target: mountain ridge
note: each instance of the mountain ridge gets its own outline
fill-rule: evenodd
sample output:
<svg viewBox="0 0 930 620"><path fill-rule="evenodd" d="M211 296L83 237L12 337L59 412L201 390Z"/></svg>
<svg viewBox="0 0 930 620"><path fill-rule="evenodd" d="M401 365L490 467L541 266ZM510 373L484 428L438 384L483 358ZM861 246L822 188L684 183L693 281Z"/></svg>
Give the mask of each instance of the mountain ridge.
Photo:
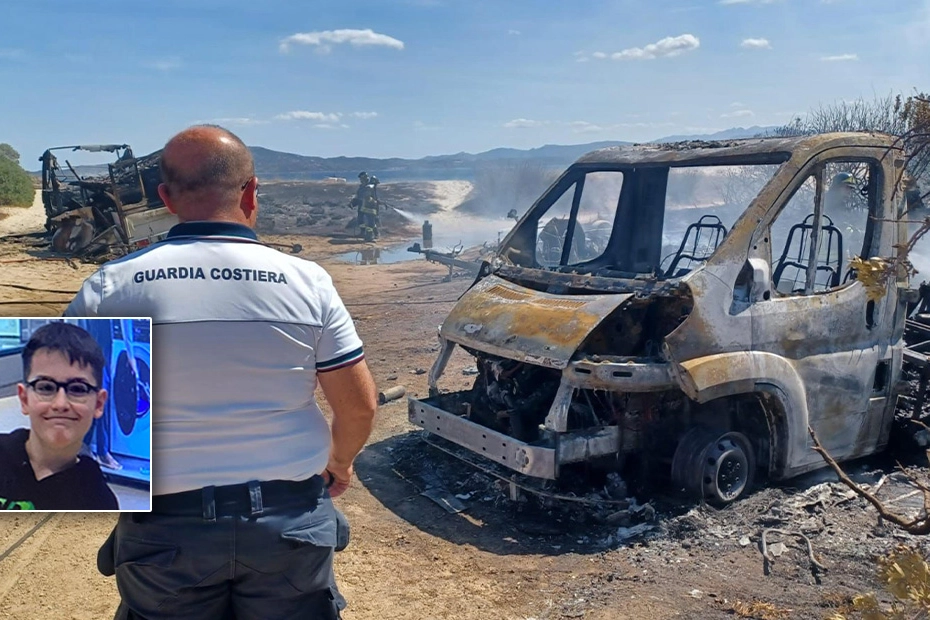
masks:
<svg viewBox="0 0 930 620"><path fill-rule="evenodd" d="M321 180L331 176L353 181L361 170L377 174L382 181L462 179L472 178L480 167L506 162L511 165L537 165L547 167L564 168L586 153L602 148L635 144L629 141L597 141L588 143L571 145L548 144L528 149L499 147L478 153L459 152L454 154L434 155L415 159L405 158L378 158L349 156L323 157L278 151L259 146L249 146L255 161L256 173L260 178L291 181L306 180ZM677 141L751 138L762 134L773 128L754 126L748 128L736 127L709 134L679 135L668 136L643 143L648 144ZM83 176L93 176L107 173L106 165L76 166L76 171Z"/></svg>

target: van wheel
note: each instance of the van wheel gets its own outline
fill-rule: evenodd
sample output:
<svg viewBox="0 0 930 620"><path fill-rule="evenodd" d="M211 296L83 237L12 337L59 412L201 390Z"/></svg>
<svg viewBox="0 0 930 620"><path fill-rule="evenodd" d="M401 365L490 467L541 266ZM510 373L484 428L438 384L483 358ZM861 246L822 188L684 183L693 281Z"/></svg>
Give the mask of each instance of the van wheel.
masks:
<svg viewBox="0 0 930 620"><path fill-rule="evenodd" d="M684 492L690 500L702 501L718 506L726 505L746 495L752 484L755 467L755 457L752 445L746 436L738 432L723 432L703 427L696 427L687 432L680 440L672 462L672 481L676 488Z"/></svg>

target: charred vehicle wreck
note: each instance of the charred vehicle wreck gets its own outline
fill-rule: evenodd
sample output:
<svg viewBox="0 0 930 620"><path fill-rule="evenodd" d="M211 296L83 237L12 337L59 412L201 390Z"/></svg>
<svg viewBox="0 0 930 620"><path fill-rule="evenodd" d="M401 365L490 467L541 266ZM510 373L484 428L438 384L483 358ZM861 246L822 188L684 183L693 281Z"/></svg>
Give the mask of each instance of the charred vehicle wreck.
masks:
<svg viewBox="0 0 930 620"><path fill-rule="evenodd" d="M59 252L69 254L92 255L104 253L127 253L162 238L177 220L164 205L156 192L161 179L159 165L160 151L140 158L135 157L128 144L109 144L57 147L46 150L40 158L42 165L42 199L47 218L46 227L53 248ZM116 161L106 165L106 174L81 176L67 159L63 168L55 153L62 151L116 154Z"/></svg>
<svg viewBox="0 0 930 620"><path fill-rule="evenodd" d="M439 328L440 353L429 374L430 397L408 399L409 420L460 457L550 487L581 472L616 471L634 488L666 483L673 492L720 505L739 499L759 479L786 479L825 465L813 448L808 425L838 461L882 451L888 441L904 353L907 276L889 282L882 298L872 301L848 261L852 256L894 256L907 231L900 221L903 156L890 135L845 133L813 136L607 148L590 153L568 168L523 216ZM471 389L451 393L439 385L456 345L475 358L479 372Z"/></svg>

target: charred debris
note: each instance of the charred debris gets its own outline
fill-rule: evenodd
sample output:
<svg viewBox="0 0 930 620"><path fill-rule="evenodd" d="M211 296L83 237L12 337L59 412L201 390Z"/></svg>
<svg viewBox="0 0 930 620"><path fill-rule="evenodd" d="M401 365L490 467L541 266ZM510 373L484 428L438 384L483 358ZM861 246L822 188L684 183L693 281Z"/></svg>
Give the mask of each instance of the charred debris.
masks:
<svg viewBox="0 0 930 620"><path fill-rule="evenodd" d="M121 255L145 246L163 237L177 220L166 208L156 192L161 180L159 167L160 151L137 158L128 144L104 144L55 147L46 150L40 158L42 165L42 201L46 214L46 237L51 248L56 252L73 256L89 257ZM109 154L116 159L103 166L92 166L90 174L83 175L66 159L67 154L79 151L86 153Z"/></svg>

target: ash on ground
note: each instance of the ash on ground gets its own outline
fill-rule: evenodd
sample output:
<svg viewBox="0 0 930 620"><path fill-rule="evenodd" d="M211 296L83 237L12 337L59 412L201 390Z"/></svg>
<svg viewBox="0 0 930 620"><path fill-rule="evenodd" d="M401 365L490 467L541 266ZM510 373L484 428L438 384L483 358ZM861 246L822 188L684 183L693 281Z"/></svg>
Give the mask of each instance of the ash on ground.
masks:
<svg viewBox="0 0 930 620"><path fill-rule="evenodd" d="M758 489L749 496L720 510L706 505L682 504L668 498L628 498L628 507L616 502L623 481L608 478L609 483L575 490L582 503L523 493L514 501L508 482L473 468L424 442L424 432L414 432L396 441L391 452L395 473L412 485L417 491L452 512L463 511L486 519L494 512L497 519L510 520L516 529L532 538L534 544L543 543L558 550L589 553L627 547L646 553L717 550L722 554L732 549L753 549L762 561L762 537L766 533L767 553L773 564L791 565L809 581L821 578L816 565L824 556L841 557L845 561L864 562L898 542L918 539L881 520L873 508L826 469L791 480L785 484ZM923 496L893 462L871 459L844 467L852 479L903 515L916 516L923 508ZM911 475L927 477L930 469L926 467L908 469ZM808 551L805 538L811 542L813 557Z"/></svg>

